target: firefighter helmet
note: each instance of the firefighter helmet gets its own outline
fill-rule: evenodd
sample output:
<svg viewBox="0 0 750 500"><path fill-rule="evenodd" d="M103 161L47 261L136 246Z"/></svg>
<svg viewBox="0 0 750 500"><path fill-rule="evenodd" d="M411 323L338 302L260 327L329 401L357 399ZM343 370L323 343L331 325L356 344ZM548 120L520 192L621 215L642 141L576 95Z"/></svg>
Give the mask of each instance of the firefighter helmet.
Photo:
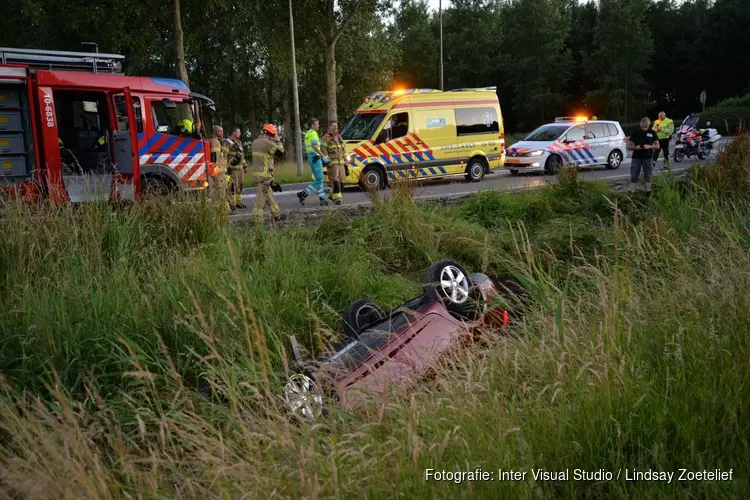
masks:
<svg viewBox="0 0 750 500"><path fill-rule="evenodd" d="M269 124L264 125L263 130L271 135L275 135L277 134L277 130L275 126L274 125L269 123Z"/></svg>

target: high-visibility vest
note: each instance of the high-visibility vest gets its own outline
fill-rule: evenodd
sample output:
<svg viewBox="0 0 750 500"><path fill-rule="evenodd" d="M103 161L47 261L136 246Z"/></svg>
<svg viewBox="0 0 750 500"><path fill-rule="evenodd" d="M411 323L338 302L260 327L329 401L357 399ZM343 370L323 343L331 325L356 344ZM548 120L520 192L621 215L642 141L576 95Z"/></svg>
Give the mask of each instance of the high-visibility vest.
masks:
<svg viewBox="0 0 750 500"><path fill-rule="evenodd" d="M674 123L670 118L666 118L662 120L657 119L654 123L654 125L657 129L657 137L660 139L665 139L669 137L674 134Z"/></svg>
<svg viewBox="0 0 750 500"><path fill-rule="evenodd" d="M305 147L306 153L316 153L312 146L320 146L320 142L319 137L316 131L311 129L306 132L305 137Z"/></svg>

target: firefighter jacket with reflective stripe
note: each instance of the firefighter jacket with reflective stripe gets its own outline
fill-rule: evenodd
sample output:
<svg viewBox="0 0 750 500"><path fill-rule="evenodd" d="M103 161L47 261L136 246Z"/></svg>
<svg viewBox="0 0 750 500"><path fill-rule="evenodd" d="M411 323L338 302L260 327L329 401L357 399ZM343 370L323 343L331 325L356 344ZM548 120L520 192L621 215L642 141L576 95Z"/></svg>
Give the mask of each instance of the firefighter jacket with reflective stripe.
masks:
<svg viewBox="0 0 750 500"><path fill-rule="evenodd" d="M674 122L669 118L665 118L664 120L657 119L654 123L654 129L657 133L657 137L660 139L666 139L672 136L675 130L674 126Z"/></svg>
<svg viewBox="0 0 750 500"><path fill-rule="evenodd" d="M227 149L224 147L222 145L217 137L213 137L210 141L210 145L212 156L216 155L215 165L215 169L213 172L209 172L209 175L213 176L225 173L227 169L226 158Z"/></svg>
<svg viewBox="0 0 750 500"><path fill-rule="evenodd" d="M270 176L270 172L273 170L274 162L274 155L278 152L284 152L283 144L272 141L268 136L263 135L252 142L252 172L265 176Z"/></svg>
<svg viewBox="0 0 750 500"><path fill-rule="evenodd" d="M225 138L224 143L228 149L227 154L227 162L229 170L238 170L246 167L246 161L243 148L240 141L236 141L230 138Z"/></svg>
<svg viewBox="0 0 750 500"><path fill-rule="evenodd" d="M335 164L343 164L345 159L345 148L342 136L338 134L325 133L322 138L322 151L324 155L328 156L331 162Z"/></svg>
<svg viewBox="0 0 750 500"><path fill-rule="evenodd" d="M307 154L317 154L313 147L314 146L320 146L320 141L316 130L311 129L306 132L305 137L305 150Z"/></svg>

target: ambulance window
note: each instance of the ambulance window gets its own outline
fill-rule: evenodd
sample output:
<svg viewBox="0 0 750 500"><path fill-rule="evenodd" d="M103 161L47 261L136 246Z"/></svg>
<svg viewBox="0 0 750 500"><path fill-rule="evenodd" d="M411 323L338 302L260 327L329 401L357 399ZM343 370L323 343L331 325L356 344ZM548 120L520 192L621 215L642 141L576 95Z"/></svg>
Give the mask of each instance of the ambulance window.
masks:
<svg viewBox="0 0 750 500"><path fill-rule="evenodd" d="M391 140L406 136L409 131L409 123L408 112L404 112L395 114L390 118L379 135L376 144L382 143Z"/></svg>
<svg viewBox="0 0 750 500"><path fill-rule="evenodd" d="M481 108L459 108L455 110L457 131L457 135L461 136L483 134L499 134L499 124L496 109L491 107L483 107Z"/></svg>
<svg viewBox="0 0 750 500"><path fill-rule="evenodd" d="M585 130L583 126L576 126L568 131L565 138L567 142L584 140L585 134Z"/></svg>
<svg viewBox="0 0 750 500"><path fill-rule="evenodd" d="M125 131L129 130L129 126L127 118L127 113L125 105L125 99L123 95L114 95L114 101L119 131ZM143 123L141 111L141 102L139 97L132 97L135 117L138 133L143 133Z"/></svg>

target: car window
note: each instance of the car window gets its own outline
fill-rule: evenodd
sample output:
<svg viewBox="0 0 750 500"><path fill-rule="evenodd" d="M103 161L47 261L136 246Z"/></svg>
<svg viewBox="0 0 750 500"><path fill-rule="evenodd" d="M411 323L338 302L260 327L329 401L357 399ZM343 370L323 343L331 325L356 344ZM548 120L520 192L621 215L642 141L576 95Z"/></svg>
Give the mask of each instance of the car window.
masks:
<svg viewBox="0 0 750 500"><path fill-rule="evenodd" d="M567 130L568 126L566 125L544 125L546 126L539 127L523 139L523 141L553 141L557 139Z"/></svg>
<svg viewBox="0 0 750 500"><path fill-rule="evenodd" d="M386 115L385 111L377 113L357 113L351 117L343 128L341 133L343 140L366 140L371 139L373 135L382 122Z"/></svg>
<svg viewBox="0 0 750 500"><path fill-rule="evenodd" d="M609 136L612 137L614 137L618 135L619 134L617 128L614 124L606 124L609 132Z"/></svg>
<svg viewBox="0 0 750 500"><path fill-rule="evenodd" d="M156 131L160 133L165 133L178 136L183 135L193 135L192 131L183 132L181 126L184 120L188 120L189 122L194 124L195 119L192 107L188 102L176 102L174 107L168 107L163 101L152 101L151 105L152 109L152 117Z"/></svg>
<svg viewBox="0 0 750 500"><path fill-rule="evenodd" d="M119 131L125 131L129 130L129 123L127 119L127 110L125 104L125 99L123 95L115 95L114 98L115 109L117 117ZM141 111L141 103L139 97L132 97L137 130L138 134L143 132L143 123Z"/></svg>
<svg viewBox="0 0 750 500"><path fill-rule="evenodd" d="M577 141L584 140L585 134L585 130L583 126L576 126L569 130L565 136L565 140L570 142L571 141Z"/></svg>
<svg viewBox="0 0 750 500"><path fill-rule="evenodd" d="M598 139L606 137L610 134L604 125L605 124L599 123L592 123L586 125L586 139Z"/></svg>
<svg viewBox="0 0 750 500"><path fill-rule="evenodd" d="M405 312L399 312L378 323L373 324L354 341L345 346L329 358L330 362L343 365L348 369L353 369L373 353L389 341L398 330L407 324L410 315Z"/></svg>
<svg viewBox="0 0 750 500"><path fill-rule="evenodd" d="M499 133L499 123L496 109L492 107L483 107L479 108L461 108L455 109L457 136L495 133Z"/></svg>
<svg viewBox="0 0 750 500"><path fill-rule="evenodd" d="M407 135L409 130L409 123L408 112L393 114L378 136L376 144L378 144L403 137Z"/></svg>

